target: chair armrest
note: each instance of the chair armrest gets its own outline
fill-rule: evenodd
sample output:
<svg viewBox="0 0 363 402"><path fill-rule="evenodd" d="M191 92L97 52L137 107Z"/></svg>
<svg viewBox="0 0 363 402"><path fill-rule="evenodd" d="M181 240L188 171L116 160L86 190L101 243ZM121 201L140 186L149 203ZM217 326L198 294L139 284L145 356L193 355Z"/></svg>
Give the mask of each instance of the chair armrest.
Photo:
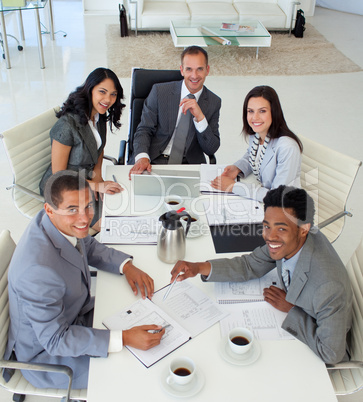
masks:
<svg viewBox="0 0 363 402"><path fill-rule="evenodd" d="M341 218L346 215L350 217L354 216L349 212L347 211L343 211L339 213L338 213L335 215L318 224L318 228L321 229L327 226L333 222Z"/></svg>
<svg viewBox="0 0 363 402"><path fill-rule="evenodd" d="M120 142L119 153L118 161L118 165L125 165L125 161L126 147L127 142L125 140L121 140Z"/></svg>
<svg viewBox="0 0 363 402"><path fill-rule="evenodd" d="M70 367L63 365L57 365L41 363L35 363L14 361L0 360L0 367L7 369L16 369L37 371L54 372L62 373L68 376L69 380L67 391L65 398L62 398L62 401L70 402L70 394L72 386L73 371Z"/></svg>
<svg viewBox="0 0 363 402"><path fill-rule="evenodd" d="M116 158L106 155L103 155L103 158L110 161L115 165L117 165L117 161Z"/></svg>
<svg viewBox="0 0 363 402"><path fill-rule="evenodd" d="M217 160L216 162L216 158L214 154L212 155L208 155L209 159L209 163L212 164L216 164Z"/></svg>
<svg viewBox="0 0 363 402"><path fill-rule="evenodd" d="M326 368L329 370L340 369L351 369L358 368L363 369L363 362L359 361L349 361L345 362L341 362L336 364L326 364Z"/></svg>
<svg viewBox="0 0 363 402"><path fill-rule="evenodd" d="M9 190L13 188L18 190L26 194L39 201L44 202L44 197L39 194L35 193L35 192L24 187L18 184L14 184L5 188L8 190Z"/></svg>

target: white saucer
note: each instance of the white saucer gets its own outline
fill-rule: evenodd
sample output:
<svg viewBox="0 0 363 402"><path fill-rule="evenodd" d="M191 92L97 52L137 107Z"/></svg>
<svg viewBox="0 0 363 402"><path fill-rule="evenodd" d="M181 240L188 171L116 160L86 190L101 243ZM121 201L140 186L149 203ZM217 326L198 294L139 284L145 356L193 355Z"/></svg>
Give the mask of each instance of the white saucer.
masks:
<svg viewBox="0 0 363 402"><path fill-rule="evenodd" d="M160 379L160 383L163 390L168 394L175 397L191 397L198 393L203 387L205 383L205 378L203 374L200 370L196 370L194 377L188 384L184 385L173 384L171 385L167 383L167 379L169 375L169 370L168 368L163 371Z"/></svg>
<svg viewBox="0 0 363 402"><path fill-rule="evenodd" d="M188 233L186 237L188 239L194 238L198 238L198 237L202 236L202 232L200 230L195 233L189 232Z"/></svg>
<svg viewBox="0 0 363 402"><path fill-rule="evenodd" d="M244 354L240 355L232 352L229 346L227 337L222 339L222 340L219 346L219 350L220 354L224 360L231 364L238 365L249 365L255 362L259 358L261 351L260 345L255 339L253 344L250 350Z"/></svg>

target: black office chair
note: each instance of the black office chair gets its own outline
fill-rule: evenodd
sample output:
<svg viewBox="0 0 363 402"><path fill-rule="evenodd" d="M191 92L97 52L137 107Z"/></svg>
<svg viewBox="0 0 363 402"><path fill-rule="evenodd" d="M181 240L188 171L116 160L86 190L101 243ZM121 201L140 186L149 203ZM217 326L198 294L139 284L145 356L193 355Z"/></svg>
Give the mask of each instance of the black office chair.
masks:
<svg viewBox="0 0 363 402"><path fill-rule="evenodd" d="M151 90L154 84L180 80L184 79L179 70L155 70L149 69L133 68L131 80L130 110L129 121L129 128L128 141L121 140L119 155L118 164L124 165L126 160L126 147L128 147L127 152L127 162L129 162L133 153L134 149L133 147L134 135L141 120L142 111L144 102ZM216 159L214 155L208 155L211 164L216 164Z"/></svg>

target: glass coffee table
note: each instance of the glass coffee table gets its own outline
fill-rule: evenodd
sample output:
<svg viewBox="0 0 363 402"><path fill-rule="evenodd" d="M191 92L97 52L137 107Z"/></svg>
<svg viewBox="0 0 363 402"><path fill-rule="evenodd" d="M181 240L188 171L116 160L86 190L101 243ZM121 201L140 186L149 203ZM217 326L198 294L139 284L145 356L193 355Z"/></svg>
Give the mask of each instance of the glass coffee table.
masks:
<svg viewBox="0 0 363 402"><path fill-rule="evenodd" d="M203 47L218 45L246 47L256 47L256 58L258 58L258 53L259 47L271 47L271 35L260 21L256 20L247 20L232 24L220 22L208 22L176 21L170 21L170 31L173 41L175 47L187 47L193 45L197 45Z"/></svg>

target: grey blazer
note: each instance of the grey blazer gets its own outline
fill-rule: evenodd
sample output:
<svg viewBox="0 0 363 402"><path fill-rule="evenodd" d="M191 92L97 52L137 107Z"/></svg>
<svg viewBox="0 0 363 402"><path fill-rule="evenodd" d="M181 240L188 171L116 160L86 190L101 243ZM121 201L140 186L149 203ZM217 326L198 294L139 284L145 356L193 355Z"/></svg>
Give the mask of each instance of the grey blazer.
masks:
<svg viewBox="0 0 363 402"><path fill-rule="evenodd" d="M343 360L347 360L347 335L351 327L352 311L352 292L349 279L344 265L328 240L320 231L314 233L310 232L304 245L291 280L291 284L287 293L286 300L296 306L289 311L282 325L284 329L309 346L325 363L336 363ZM276 266L282 285L281 268L281 261L275 261L271 259L266 245L256 248L251 254L231 259L219 259L210 261L212 265L212 272L209 281L245 281L261 277Z"/></svg>
<svg viewBox="0 0 363 402"><path fill-rule="evenodd" d="M147 99L145 100L142 113L141 121L136 130L133 143L134 147L134 152L129 163L133 165L135 156L145 151L150 157L151 163L162 154L170 140L174 131L178 114L181 92L182 81L177 81L154 85ZM197 131L192 121L191 122L185 150L183 163L195 164L205 163L205 159L204 154L211 155L217 151L220 145L219 126L219 113L221 105L221 99L205 87L204 87L200 97L198 103L205 116L209 126L201 133Z"/></svg>
<svg viewBox="0 0 363 402"><path fill-rule="evenodd" d="M257 189L256 195L251 197L261 201L270 189L276 188L280 185L289 185L297 187L301 186L300 182L301 166L301 154L300 149L296 141L289 137L285 136L279 138L273 139L268 144L260 169L260 177L261 187ZM254 138L251 134L249 137L249 147L246 153L241 159L234 163L241 171L243 177L247 177L253 172L249 162L249 155ZM251 183L246 183L240 182L233 186L233 192L239 195L245 196L246 188Z"/></svg>
<svg viewBox="0 0 363 402"><path fill-rule="evenodd" d="M60 117L50 131L51 141L55 140L64 145L71 146L71 151L69 157L67 169L78 171L84 169L87 177L89 180L91 177L91 173L101 154L106 143L106 117L102 115L99 116L99 121L97 125L97 128L101 138L102 144L98 150L97 145L91 129L88 124L84 125L80 125L79 116L75 114L67 114ZM43 194L46 181L52 174L52 168L50 164L39 185L41 194Z"/></svg>
<svg viewBox="0 0 363 402"><path fill-rule="evenodd" d="M9 269L9 283L10 323L7 348L4 357L8 359L14 349L18 361L63 364L70 366L74 372L73 388L86 388L88 377L89 356L106 357L108 353L109 330L92 329L94 299L90 297L90 276L88 264L103 270L118 274L120 263L130 256L114 249L110 249L89 236L81 240L82 254L57 230L43 210L32 220L23 235L14 253ZM37 387L63 388L67 386L66 377L61 374L23 371L24 378Z"/></svg>

